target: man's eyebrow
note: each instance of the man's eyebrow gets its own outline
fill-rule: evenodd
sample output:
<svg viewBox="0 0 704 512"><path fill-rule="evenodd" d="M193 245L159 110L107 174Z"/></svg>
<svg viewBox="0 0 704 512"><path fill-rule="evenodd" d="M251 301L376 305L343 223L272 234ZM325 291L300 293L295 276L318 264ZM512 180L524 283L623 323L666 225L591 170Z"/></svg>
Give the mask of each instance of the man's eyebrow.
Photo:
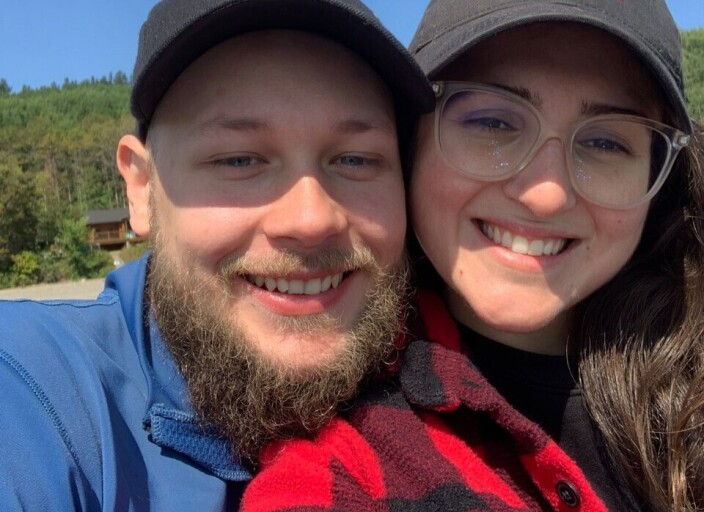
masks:
<svg viewBox="0 0 704 512"><path fill-rule="evenodd" d="M357 119L346 119L335 124L333 131L337 133L348 134L357 134L375 130L396 134L396 128L394 123L386 121L380 121Z"/></svg>
<svg viewBox="0 0 704 512"><path fill-rule="evenodd" d="M269 125L264 121L254 118L216 117L198 125L195 130L197 136L203 136L209 133L219 131L238 131L261 132L269 129ZM346 119L335 124L333 128L333 132L347 134L357 134L375 130L391 133L396 133L396 128L394 123L387 121L382 121L358 119Z"/></svg>
<svg viewBox="0 0 704 512"><path fill-rule="evenodd" d="M254 118L240 117L227 117L221 116L206 121L198 125L195 130L197 136L204 136L211 132L224 131L241 131L258 132L268 130L268 126L264 121Z"/></svg>
<svg viewBox="0 0 704 512"><path fill-rule="evenodd" d="M647 117L644 113L633 109L607 104L582 101L581 115L587 117L609 114L619 114L632 115L642 117Z"/></svg>

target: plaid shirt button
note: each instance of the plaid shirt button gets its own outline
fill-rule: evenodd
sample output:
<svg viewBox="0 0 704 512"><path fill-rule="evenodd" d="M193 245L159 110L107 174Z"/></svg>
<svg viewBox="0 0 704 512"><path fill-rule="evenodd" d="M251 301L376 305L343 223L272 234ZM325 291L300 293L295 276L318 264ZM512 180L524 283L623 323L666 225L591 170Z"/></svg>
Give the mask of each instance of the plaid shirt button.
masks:
<svg viewBox="0 0 704 512"><path fill-rule="evenodd" d="M580 502L580 497L578 492L575 486L571 483L564 480L560 480L556 485L556 490L559 497L562 502L567 506L571 508L575 508L579 506Z"/></svg>

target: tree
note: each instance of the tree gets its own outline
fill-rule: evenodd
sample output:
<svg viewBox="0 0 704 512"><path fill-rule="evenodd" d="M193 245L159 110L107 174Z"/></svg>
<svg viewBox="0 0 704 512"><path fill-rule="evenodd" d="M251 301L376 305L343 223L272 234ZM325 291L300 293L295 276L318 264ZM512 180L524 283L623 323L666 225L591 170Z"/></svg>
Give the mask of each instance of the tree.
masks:
<svg viewBox="0 0 704 512"><path fill-rule="evenodd" d="M12 286L25 286L36 283L39 277L40 271L40 264L39 257L36 253L29 251L23 251L11 257L13 264L10 273L8 284Z"/></svg>
<svg viewBox="0 0 704 512"><path fill-rule="evenodd" d="M127 76L124 72L121 71L117 71L114 77L113 83L116 85L127 85L129 84L129 80Z"/></svg>
<svg viewBox="0 0 704 512"><path fill-rule="evenodd" d="M690 114L696 119L704 122L704 28L702 29L691 30L682 33L683 49L683 70L689 110Z"/></svg>
<svg viewBox="0 0 704 512"><path fill-rule="evenodd" d="M12 264L12 256L26 250L34 250L36 245L37 209L37 192L32 177L23 172L14 156L0 152L0 271L9 269Z"/></svg>
<svg viewBox="0 0 704 512"><path fill-rule="evenodd" d="M112 259L109 253L92 246L88 243L89 231L84 217L77 219L65 219L62 223L60 232L55 241L55 245L60 252L61 258L67 263L71 273L68 277L73 279L80 278L91 278L103 275L112 268Z"/></svg>
<svg viewBox="0 0 704 512"><path fill-rule="evenodd" d="M11 92L11 88L5 79L3 78L4 79L0 79L0 96L9 96Z"/></svg>

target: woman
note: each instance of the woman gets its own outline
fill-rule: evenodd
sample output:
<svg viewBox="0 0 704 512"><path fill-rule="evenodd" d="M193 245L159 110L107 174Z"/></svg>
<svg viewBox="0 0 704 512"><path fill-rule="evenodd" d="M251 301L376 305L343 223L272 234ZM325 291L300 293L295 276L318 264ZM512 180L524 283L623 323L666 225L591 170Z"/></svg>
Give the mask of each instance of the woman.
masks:
<svg viewBox="0 0 704 512"><path fill-rule="evenodd" d="M387 510L696 510L704 509L704 253L702 245L704 189L698 155L702 143L689 140L692 131L683 100L678 32L664 2L495 0L458 2L433 0L410 47L436 86L437 112L420 120L412 163L410 190L411 217L418 241L437 275L417 261L424 286L438 288L453 319L447 318L436 296L419 294L419 316L411 327L417 336L406 348L398 379L366 390L352 411L332 423L316 440L271 447L264 455L264 470L245 495L244 509Z"/></svg>

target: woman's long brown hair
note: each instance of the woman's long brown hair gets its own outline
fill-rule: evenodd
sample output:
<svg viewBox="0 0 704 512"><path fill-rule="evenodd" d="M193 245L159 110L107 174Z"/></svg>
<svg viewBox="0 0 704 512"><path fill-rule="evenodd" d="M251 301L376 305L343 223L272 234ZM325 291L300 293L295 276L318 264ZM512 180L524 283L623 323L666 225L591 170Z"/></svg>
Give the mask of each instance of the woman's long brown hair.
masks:
<svg viewBox="0 0 704 512"><path fill-rule="evenodd" d="M691 144L681 152L664 186L653 201L639 245L629 263L609 282L579 305L579 319L568 342L570 346L579 345L579 378L586 407L597 425L612 463L620 470L649 509L664 512L704 511L704 125L696 124ZM408 238L416 283L422 288L441 290L446 286L421 249L415 236L409 231ZM408 154L407 168L413 168L414 145Z"/></svg>
<svg viewBox="0 0 704 512"><path fill-rule="evenodd" d="M645 501L657 511L704 511L704 127L697 126L691 145L679 155L676 166L651 206L641 241L632 259L616 277L580 305L581 321L573 335L581 348L579 376L586 405L599 428L613 460Z"/></svg>

